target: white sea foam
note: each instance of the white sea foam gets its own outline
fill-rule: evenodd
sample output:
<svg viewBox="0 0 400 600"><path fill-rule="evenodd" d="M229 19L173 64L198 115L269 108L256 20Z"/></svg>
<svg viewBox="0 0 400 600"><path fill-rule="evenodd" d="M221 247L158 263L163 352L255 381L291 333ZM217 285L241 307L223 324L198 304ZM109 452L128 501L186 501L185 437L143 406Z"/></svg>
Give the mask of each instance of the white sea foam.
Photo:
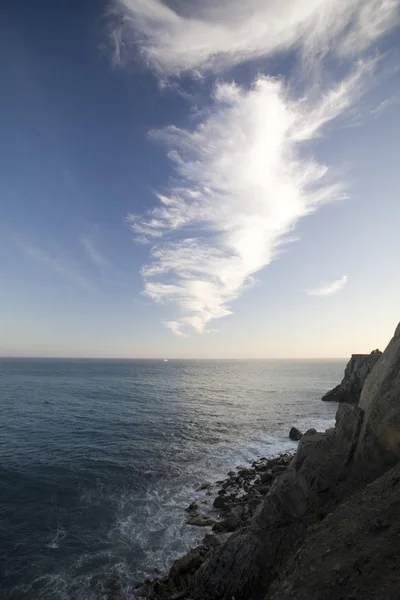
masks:
<svg viewBox="0 0 400 600"><path fill-rule="evenodd" d="M67 535L66 531L61 527L59 526L57 529L56 533L52 539L46 546L47 548L54 549L58 549L62 541Z"/></svg>
<svg viewBox="0 0 400 600"><path fill-rule="evenodd" d="M52 413L54 420L47 433L50 444L44 444L40 418L35 406L42 406L42 391L27 389L23 397L24 415L29 415L29 438L10 439L7 447L11 457L22 456L26 465L34 469L29 458L45 451L50 464L42 481L42 471L35 473L35 478L43 483L43 494L33 498L36 502L30 509L32 514L43 515L46 506L60 526L49 534L38 519L32 518L26 539L41 540L32 551L35 561L27 560L23 550L16 552L22 557L23 571L18 566L21 586L13 596L20 598L40 598L44 600L101 600L117 581L123 590L122 598L132 599L134 585L145 578L165 573L175 559L201 540L208 529L185 525L185 509L194 499L212 514L213 495L195 490L199 484L224 479L229 471L263 456L270 457L296 448L296 444L288 439L289 428L293 425L304 431L312 426L322 431L333 424L335 407L319 401L322 394L336 383L343 366L279 362L229 362L197 362L174 363L157 378L157 371L146 363L108 364L110 382L119 381L106 390L99 390L97 374L103 377L104 365L100 366L93 381L87 373L86 363L79 367L83 372L74 396L85 398L85 402L69 404L67 393L57 405L59 412ZM60 490L60 476L66 493L58 496L58 505L45 503ZM9 547L14 548L16 537L7 530ZM29 480L12 490L22 495ZM75 385L75 362L71 367L71 387ZM8 595L15 581L15 572L11 572ZM57 454L51 454L61 439L62 443ZM131 370L137 373L138 381L132 381ZM212 485L211 494L217 493L219 485ZM38 420L32 428L32 415L37 415ZM125 378L121 374L121 367L128 369ZM115 402L109 402L116 389ZM15 508L10 504L10 515Z"/></svg>
<svg viewBox="0 0 400 600"><path fill-rule="evenodd" d="M212 502L219 486L215 482L226 477L228 472L238 466L248 466L248 463L262 457L271 458L283 453L295 451L297 444L288 438L289 425L281 421L281 433L274 436L261 432L240 448L232 443L220 446L216 452L215 448L203 458L202 464L197 465L196 472L188 473L181 485L176 481L168 485L164 480L161 488L155 486L148 490L145 507L141 515L131 514L119 520L116 525L116 529L129 545L132 538L141 548L145 558L135 575L142 579L160 574L165 575L174 560L200 542L209 529L190 526L185 523L186 516L184 509L193 501L200 503L205 514L213 514ZM334 423L330 417L325 419L315 419L311 422L300 418L296 425L305 429L312 427L323 431ZM212 484L211 495L207 495L207 491L196 491L196 487L204 481Z"/></svg>

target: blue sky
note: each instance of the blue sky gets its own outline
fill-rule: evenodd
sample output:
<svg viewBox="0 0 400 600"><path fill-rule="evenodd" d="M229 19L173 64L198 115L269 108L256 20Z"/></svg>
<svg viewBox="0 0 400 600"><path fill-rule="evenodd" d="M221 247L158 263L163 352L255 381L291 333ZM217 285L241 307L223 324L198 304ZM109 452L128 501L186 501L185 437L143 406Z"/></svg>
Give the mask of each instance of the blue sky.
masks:
<svg viewBox="0 0 400 600"><path fill-rule="evenodd" d="M165 357L340 357L386 345L399 319L400 175L399 2L379 0L327 3L321 0L279 2L211 0L207 3L151 0L26 2L8 2L2 28L0 60L2 74L0 160L0 356Z"/></svg>

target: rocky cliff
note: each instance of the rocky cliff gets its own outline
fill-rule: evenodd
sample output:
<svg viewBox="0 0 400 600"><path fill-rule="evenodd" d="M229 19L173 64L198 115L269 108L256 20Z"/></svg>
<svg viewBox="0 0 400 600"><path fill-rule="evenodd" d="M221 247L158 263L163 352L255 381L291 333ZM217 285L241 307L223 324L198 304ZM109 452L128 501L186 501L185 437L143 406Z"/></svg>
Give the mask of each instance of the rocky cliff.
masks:
<svg viewBox="0 0 400 600"><path fill-rule="evenodd" d="M335 428L324 433L305 436L300 441L298 450L287 471L277 480L259 508L248 529L232 536L199 572L196 593L198 597L209 598L261 599L265 597L284 598L283 593L275 591L270 596L269 591L272 582L278 590L288 562L292 556L301 556L307 542L310 527L316 526L339 504L375 478L381 476L400 460L400 324L392 340L368 379L361 396L360 405L342 404L338 410ZM324 590L324 573L319 573L318 585ZM347 527L338 516L336 526ZM400 506L396 518L400 521ZM307 592L304 597L315 597ZM296 595L285 595L294 599Z"/></svg>
<svg viewBox="0 0 400 600"><path fill-rule="evenodd" d="M322 397L322 401L327 401L346 402L354 404L358 403L363 387L368 375L369 375L382 354L378 349L369 354L353 354L345 369L344 377L341 383Z"/></svg>
<svg viewBox="0 0 400 600"><path fill-rule="evenodd" d="M189 585L173 595L167 593L168 586L161 586L158 592L152 588L151 596L155 598L192 598L204 600L251 600L328 599L346 598L397 599L400 582L398 563L400 546L400 324L392 340L365 383L359 405L344 403L338 407L335 427L323 433L310 432L301 438L297 451L290 464L274 481L247 525L233 533L193 569Z"/></svg>

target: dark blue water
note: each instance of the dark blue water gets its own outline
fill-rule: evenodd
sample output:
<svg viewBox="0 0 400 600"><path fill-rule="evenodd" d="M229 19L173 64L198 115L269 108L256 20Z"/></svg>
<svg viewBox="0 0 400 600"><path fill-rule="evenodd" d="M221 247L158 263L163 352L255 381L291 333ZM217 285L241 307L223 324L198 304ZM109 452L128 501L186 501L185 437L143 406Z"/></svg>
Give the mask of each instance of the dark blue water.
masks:
<svg viewBox="0 0 400 600"><path fill-rule="evenodd" d="M333 423L336 406L320 402L321 395L338 382L342 375L344 361L145 361L0 359L0 599L86 600L106 598L109 578L116 577L122 582L125 598L132 598L134 585L145 577L167 569L172 560L201 538L206 532L184 524L184 509L195 497L200 501L210 500L205 494L194 491L199 483L217 480L233 467L256 457L271 455L296 446L286 438L290 427L326 429Z"/></svg>

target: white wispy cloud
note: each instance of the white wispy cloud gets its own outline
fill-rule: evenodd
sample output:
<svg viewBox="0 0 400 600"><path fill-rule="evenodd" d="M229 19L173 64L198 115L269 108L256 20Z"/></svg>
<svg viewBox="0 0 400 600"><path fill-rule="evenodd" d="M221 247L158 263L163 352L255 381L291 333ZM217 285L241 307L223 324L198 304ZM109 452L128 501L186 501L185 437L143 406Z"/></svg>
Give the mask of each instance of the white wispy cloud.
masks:
<svg viewBox="0 0 400 600"><path fill-rule="evenodd" d="M346 103L342 97L336 104L326 101L328 97L342 95L333 90L312 106L303 99L292 101L282 81L260 76L252 88L246 90L235 84L218 84L215 90L214 103L207 117L192 132L171 127L153 134L166 144L180 181L168 194L159 196L159 204L146 218L131 216L131 225L138 235L160 240L160 236L168 236L151 249L152 260L142 271L145 281L145 293L156 301L169 301L179 307L182 316L167 325L173 332L182 334L190 328L202 333L209 321L230 315L230 303L241 294L253 275L272 261L300 218L314 212L320 205L343 196L343 190L326 179L327 168L311 159L299 157L301 142L319 134L322 125L338 116L358 92L359 71L340 84L341 90L346 90ZM181 229L183 235L177 241L170 233ZM368 69L369 65L359 64L358 71Z"/></svg>
<svg viewBox="0 0 400 600"><path fill-rule="evenodd" d="M318 287L307 292L310 295L322 297L331 295L336 293L343 289L346 284L348 280L348 276L344 276L339 279L332 282L322 284Z"/></svg>
<svg viewBox="0 0 400 600"><path fill-rule="evenodd" d="M175 321L166 321L164 324L166 328L167 328L178 337L187 337L187 336L181 329L181 325L179 322Z"/></svg>
<svg viewBox="0 0 400 600"><path fill-rule="evenodd" d="M121 20L113 32L117 55L122 62L139 46L143 60L163 78L189 71L193 76L204 71L216 72L251 59L274 57L285 50L296 50L312 83L301 96L289 82L260 73L251 87L218 81L215 85L210 108L200 110L200 120L192 130L172 126L152 133L152 138L164 144L175 171L174 185L158 196L158 204L146 215L130 215L129 220L139 242L152 241L151 260L142 270L145 283L144 293L157 302L167 302L178 308L178 315L164 324L176 335L185 336L191 329L201 333L208 331L208 322L231 314L231 303L253 282L253 276L273 260L301 218L312 213L325 203L344 197L344 187L329 180L327 167L310 156L308 143L322 135L324 127L353 108L371 81L375 61L364 57L363 51L399 23L399 0L337 0L331 3L324 0L247 0L221 0L185 5L180 15L159 0L117 0ZM341 77L320 76L323 58L329 54L331 60L339 56Z"/></svg>
<svg viewBox="0 0 400 600"><path fill-rule="evenodd" d="M63 258L55 255L51 254L42 248L19 238L14 238L14 241L25 254L37 263L42 265L71 284L75 287L86 289L84 290L93 289L93 285L91 281L84 276L80 271Z"/></svg>
<svg viewBox="0 0 400 600"><path fill-rule="evenodd" d="M116 271L114 266L109 259L104 256L98 249L92 236L87 234L78 236L81 243L89 259L95 267L97 267L104 276L108 271Z"/></svg>
<svg viewBox="0 0 400 600"><path fill-rule="evenodd" d="M206 69L215 71L253 59L274 55L279 52L300 48L304 55L315 57L331 52L339 56L356 56L399 22L399 0L268 0L210 0L206 2L182 3L180 12L174 10L160 0L115 0L115 7L120 16L111 33L115 48L115 60L119 62L128 59L132 53L132 46L137 43L146 62L160 72L169 74Z"/></svg>
<svg viewBox="0 0 400 600"><path fill-rule="evenodd" d="M387 98L384 100L377 106L370 111L370 115L374 117L378 117L379 116L388 108L395 104L396 104L400 103L400 96L394 96Z"/></svg>

